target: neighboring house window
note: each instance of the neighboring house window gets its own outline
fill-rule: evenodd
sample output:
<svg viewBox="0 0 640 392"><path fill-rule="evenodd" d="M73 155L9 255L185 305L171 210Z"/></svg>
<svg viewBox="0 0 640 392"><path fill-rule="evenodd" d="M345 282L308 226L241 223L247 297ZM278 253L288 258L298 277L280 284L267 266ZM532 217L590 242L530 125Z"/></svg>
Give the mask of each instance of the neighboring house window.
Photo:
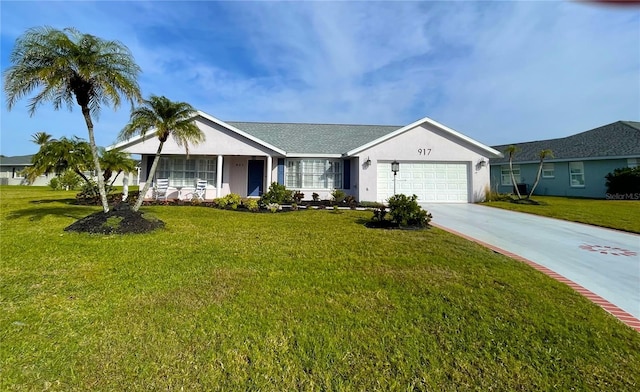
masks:
<svg viewBox="0 0 640 392"><path fill-rule="evenodd" d="M25 177L24 176L22 170L24 170L24 168L22 169L16 169L14 166L13 170L12 177L16 179L20 179Z"/></svg>
<svg viewBox="0 0 640 392"><path fill-rule="evenodd" d="M343 172L342 161L338 160L320 159L287 159L286 163L285 186L291 188L328 189L342 188L343 180Z"/></svg>
<svg viewBox="0 0 640 392"><path fill-rule="evenodd" d="M640 159L638 158L630 158L628 159L627 160L627 166L630 168L637 168L639 165L640 167Z"/></svg>
<svg viewBox="0 0 640 392"><path fill-rule="evenodd" d="M179 158L168 158L164 157L160 159L156 173L155 178L168 178L170 185L174 187L181 186L194 186L197 179L207 180L209 185L216 186L216 175L217 163L216 159L198 159L193 157L189 159Z"/></svg>
<svg viewBox="0 0 640 392"><path fill-rule="evenodd" d="M584 172L584 167L583 162L569 162L570 179L570 183L571 187L585 187Z"/></svg>
<svg viewBox="0 0 640 392"><path fill-rule="evenodd" d="M543 163L542 170L542 177L545 178L553 178L555 177L554 168L554 164L552 163Z"/></svg>
<svg viewBox="0 0 640 392"><path fill-rule="evenodd" d="M511 174L510 169L508 165L505 165L501 166L501 184L509 186L512 185ZM520 166L518 165L513 165L513 172L516 182L519 183L521 182L520 171Z"/></svg>

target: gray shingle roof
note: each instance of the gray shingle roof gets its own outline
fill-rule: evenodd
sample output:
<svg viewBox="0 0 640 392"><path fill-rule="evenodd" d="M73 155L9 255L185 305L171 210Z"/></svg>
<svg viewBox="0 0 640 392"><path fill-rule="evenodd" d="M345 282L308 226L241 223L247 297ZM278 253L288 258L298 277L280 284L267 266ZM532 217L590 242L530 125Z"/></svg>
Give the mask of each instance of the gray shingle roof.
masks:
<svg viewBox="0 0 640 392"><path fill-rule="evenodd" d="M401 126L328 124L288 123L267 123L226 121L226 123L270 144L290 153L341 154L363 145L401 128Z"/></svg>
<svg viewBox="0 0 640 392"><path fill-rule="evenodd" d="M33 156L34 155L24 155L22 156L0 157L0 166L23 166L32 165L31 160Z"/></svg>
<svg viewBox="0 0 640 392"><path fill-rule="evenodd" d="M626 121L619 121L574 135L562 138L522 143L513 143L521 150L514 156L514 162L527 162L538 161L538 153L545 149L552 149L555 158L546 161L560 160L604 158L640 156L640 122ZM508 162L508 157L505 153L505 158L490 159L492 164L498 164ZM501 145L492 147L502 152L510 145Z"/></svg>

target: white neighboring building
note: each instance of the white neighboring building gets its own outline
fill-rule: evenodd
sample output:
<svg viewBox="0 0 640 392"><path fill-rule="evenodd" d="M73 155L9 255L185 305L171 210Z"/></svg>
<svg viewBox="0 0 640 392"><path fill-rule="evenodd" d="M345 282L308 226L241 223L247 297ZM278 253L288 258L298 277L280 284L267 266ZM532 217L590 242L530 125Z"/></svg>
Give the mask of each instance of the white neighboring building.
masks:
<svg viewBox="0 0 640 392"><path fill-rule="evenodd" d="M22 174L22 171L26 168L32 165L31 160L34 155L24 155L22 156L0 157L0 185L29 185L26 179ZM129 185L137 185L138 177L138 173L121 173L117 178L113 186L122 186L125 175L128 176ZM55 177L54 173L47 175L42 175L37 178L32 185L35 186L47 186L51 179ZM89 178L91 178L94 172L85 172L84 174Z"/></svg>

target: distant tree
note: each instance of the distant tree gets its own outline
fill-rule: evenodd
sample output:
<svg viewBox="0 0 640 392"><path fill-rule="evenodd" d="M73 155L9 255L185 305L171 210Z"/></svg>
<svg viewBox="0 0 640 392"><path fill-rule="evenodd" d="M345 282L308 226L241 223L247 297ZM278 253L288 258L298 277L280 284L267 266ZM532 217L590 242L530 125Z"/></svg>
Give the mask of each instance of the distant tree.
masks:
<svg viewBox="0 0 640 392"><path fill-rule="evenodd" d="M40 146L41 146L52 140L52 135L49 134L45 132L38 132L32 135L32 142Z"/></svg>
<svg viewBox="0 0 640 392"><path fill-rule="evenodd" d="M513 188L514 188L517 195L518 199L521 199L522 197L518 188L517 184L513 170L513 159L515 156L520 150L517 146L511 145L504 150L504 153L508 155L509 161L510 174L512 182Z"/></svg>
<svg viewBox="0 0 640 392"><path fill-rule="evenodd" d="M100 160L103 171L103 177L105 184L110 180L114 171L116 174L111 181L109 186L113 186L117 178L123 171L127 173L133 172L136 168L136 161L129 156L129 154L116 150L107 150L101 149L101 153Z"/></svg>
<svg viewBox="0 0 640 392"><path fill-rule="evenodd" d="M546 158L553 158L554 156L552 150L548 149L543 149L545 150L541 150L538 154L539 161L539 165L535 181L527 197L528 200L531 196L532 196L535 189L539 183L541 176L543 167L543 163Z"/></svg>
<svg viewBox="0 0 640 392"><path fill-rule="evenodd" d="M155 174L164 144L171 135L179 146L184 146L188 158L189 152L189 144L198 144L206 139L203 133L194 122L197 111L189 104L185 102L174 102L163 96L152 95L149 100L144 100L142 105L132 111L129 122L121 132L119 138L125 140L137 135L144 136L149 130L154 129L155 135L160 142L146 182L133 209L135 211L139 210L145 195L149 189Z"/></svg>
<svg viewBox="0 0 640 392"><path fill-rule="evenodd" d="M136 80L140 70L127 47L116 41L109 41L87 34L83 34L71 27L61 30L50 27L36 27L28 30L18 38L10 56L11 66L4 72L4 86L9 110L21 98L29 94L36 89L41 89L29 102L30 114L34 114L37 107L45 101L52 101L54 109L58 110L65 104L71 110L75 102L80 106L87 126L94 167L97 173L101 172L98 151L95 141L92 117L98 118L102 103L106 106L112 104L115 109L120 105L122 95L133 104L141 99L140 89ZM98 175L98 187L104 212L109 210L103 178Z"/></svg>
<svg viewBox="0 0 640 392"><path fill-rule="evenodd" d="M91 184L90 179L83 173L92 169L93 158L90 145L85 141L77 137L69 138L64 137L58 140L53 140L41 146L39 151L32 158L32 166L27 169L26 174L27 180L31 185L39 175L55 173L58 177L68 170L73 171L84 180L87 184Z"/></svg>

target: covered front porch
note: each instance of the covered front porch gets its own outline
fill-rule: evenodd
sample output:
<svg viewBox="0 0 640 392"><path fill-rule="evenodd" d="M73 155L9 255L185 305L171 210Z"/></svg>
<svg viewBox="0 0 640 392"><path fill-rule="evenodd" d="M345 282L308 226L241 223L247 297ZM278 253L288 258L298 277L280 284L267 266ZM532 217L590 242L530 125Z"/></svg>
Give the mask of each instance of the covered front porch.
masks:
<svg viewBox="0 0 640 392"><path fill-rule="evenodd" d="M204 200L212 200L234 192L242 197L260 197L274 180L274 162L272 156L204 155L190 155L188 159L185 155L163 155L160 159L150 190L144 195L144 200L157 200L156 186L159 179L168 179L169 186L163 199L172 200L192 200L196 195L196 185L199 180L206 181ZM147 169L141 174L140 185L141 189L146 182L154 159L154 155L142 155L142 166Z"/></svg>

